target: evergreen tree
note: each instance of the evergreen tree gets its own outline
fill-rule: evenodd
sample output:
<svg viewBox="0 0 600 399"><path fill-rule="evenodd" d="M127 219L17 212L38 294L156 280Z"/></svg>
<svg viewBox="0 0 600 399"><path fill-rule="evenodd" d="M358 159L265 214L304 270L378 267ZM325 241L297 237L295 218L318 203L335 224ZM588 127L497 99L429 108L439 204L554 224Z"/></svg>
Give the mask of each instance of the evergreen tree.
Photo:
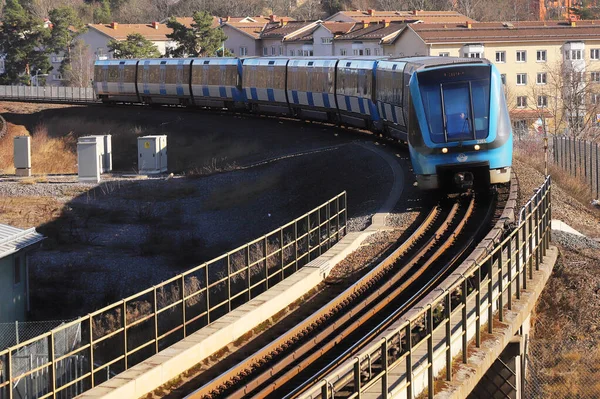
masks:
<svg viewBox="0 0 600 399"><path fill-rule="evenodd" d="M98 23L107 24L111 22L111 8L109 0L103 0L100 7L95 8L93 12L93 17L94 23Z"/></svg>
<svg viewBox="0 0 600 399"><path fill-rule="evenodd" d="M195 12L193 16L194 21L189 28L172 18L167 22L167 26L174 31L166 36L177 43L177 47L168 50L168 55L174 57L185 57L214 56L222 47L224 42L227 38L220 27L216 28L213 27L213 17L205 11Z"/></svg>
<svg viewBox="0 0 600 399"><path fill-rule="evenodd" d="M584 0L580 2L580 7L571 7L569 11L583 20L587 20L598 19L600 15L599 11L597 7L593 7L593 5L590 0Z"/></svg>
<svg viewBox="0 0 600 399"><path fill-rule="evenodd" d="M13 84L18 83L31 84L31 75L35 75L37 71L45 74L51 69L45 44L50 34L50 29L44 28L43 21L34 17L24 9L18 0L7 0L3 12L0 28L0 53L5 54L5 73L0 76L0 84Z"/></svg>
<svg viewBox="0 0 600 399"><path fill-rule="evenodd" d="M74 37L86 31L85 26L72 7L61 7L50 11L49 16L51 23L53 24L47 46L49 52L56 54L62 54L64 57L59 70L62 76L66 76L71 62L71 51L74 45Z"/></svg>
<svg viewBox="0 0 600 399"><path fill-rule="evenodd" d="M128 34L126 41L121 41L111 40L107 46L114 53L114 57L119 59L154 58L161 57L157 47L150 41L146 39L139 33Z"/></svg>

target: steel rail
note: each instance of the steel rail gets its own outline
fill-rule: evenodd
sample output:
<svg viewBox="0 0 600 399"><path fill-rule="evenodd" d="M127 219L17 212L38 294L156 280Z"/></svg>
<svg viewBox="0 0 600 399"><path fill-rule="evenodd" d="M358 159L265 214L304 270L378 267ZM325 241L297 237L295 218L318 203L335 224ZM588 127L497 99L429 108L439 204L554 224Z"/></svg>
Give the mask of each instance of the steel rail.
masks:
<svg viewBox="0 0 600 399"><path fill-rule="evenodd" d="M258 376L234 393L228 392L227 396L231 398L242 397L266 382L275 375L307 355L323 342L327 343L277 379L269 384L260 394L265 396L295 376L342 339L351 333L403 292L418 276L422 275L433 262L433 258L426 260L420 268L397 289L391 295L386 293L401 281L411 269L439 244L441 237L450 235L443 247L445 251L454 241L458 230L462 230L474 207L474 202L471 198L470 206L453 233L448 231L452 225L458 211L458 202L454 204L447 218L422 246L398 272L368 296L355 305L332 324L295 350L284 359ZM260 367L317 328L332 316L331 309L338 313L345 307L351 306L351 297L364 292L363 287L372 286L383 271L391 266L420 240L425 230L430 228L440 209L436 207L411 237L361 280L314 314L310 319L298 326L277 341L265 347L250 359L232 368L188 396L194 398L221 394L233 384L237 383L254 371L253 368ZM362 313L364 313L359 319L340 333L338 328ZM444 251L439 249L433 256L438 258ZM373 308L368 307L374 302Z"/></svg>
<svg viewBox="0 0 600 399"><path fill-rule="evenodd" d="M351 357L361 356L357 352L370 342L374 342L378 339L375 335L384 332L393 323L427 294L431 288L436 286L439 282L456 263L469 249L484 228L484 224L480 224L476 231L444 267L426 284L422 287L401 306L384 320L370 332L366 335L374 338L370 340L365 340L356 343L310 378L287 395L282 399L290 399L296 397L306 391L314 381L320 380L330 373ZM333 385L334 392L339 392L340 387L344 386L349 382L352 377L338 379ZM493 215L494 207L491 201L484 220L490 220ZM371 366L380 359L381 353L377 353L369 358ZM461 223L466 222L464 219Z"/></svg>
<svg viewBox="0 0 600 399"><path fill-rule="evenodd" d="M224 378L225 376L244 375L248 370L248 364L261 363L263 358L270 353L274 352L283 342L294 340L298 330L303 330L314 324L324 321L335 315L342 309L344 301L349 301L351 297L359 296L363 290L371 286L373 279L377 279L381 278L401 254L409 250L413 244L421 238L431 227L442 212L440 206L435 206L420 226L416 229L406 241L383 261L364 276L352 286L347 289L308 318L299 326L280 337L278 341L266 346L254 354L243 363L238 364L190 394L186 397L193 398L198 398L209 394L218 387L228 382L231 378Z"/></svg>

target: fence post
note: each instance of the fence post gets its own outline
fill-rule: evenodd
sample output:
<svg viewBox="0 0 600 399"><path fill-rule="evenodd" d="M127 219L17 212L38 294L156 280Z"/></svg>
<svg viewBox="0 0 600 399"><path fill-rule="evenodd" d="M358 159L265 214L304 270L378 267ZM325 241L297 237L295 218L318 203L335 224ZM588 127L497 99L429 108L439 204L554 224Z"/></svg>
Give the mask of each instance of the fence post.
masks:
<svg viewBox="0 0 600 399"><path fill-rule="evenodd" d="M185 280L185 276L186 275L182 274L181 282L182 302L182 310L183 330L183 336L187 338L186 323L186 297Z"/></svg>
<svg viewBox="0 0 600 399"><path fill-rule="evenodd" d="M250 265L251 261L250 252L250 247L247 243L246 246L246 265L247 281L247 285L248 301L252 300L251 299L251 289L250 291L251 286Z"/></svg>
<svg viewBox="0 0 600 399"><path fill-rule="evenodd" d="M600 155L598 155L598 143L596 143L596 199L599 199L600 196L598 194L600 191L600 168L598 168L598 164L600 160Z"/></svg>
<svg viewBox="0 0 600 399"><path fill-rule="evenodd" d="M18 321L15 321L15 332L16 344L17 346L20 342L19 341L19 334Z"/></svg>
<svg viewBox="0 0 600 399"><path fill-rule="evenodd" d="M127 315L126 317L127 308L126 301L122 299L122 324L123 328L124 350L124 360L125 370L129 369L128 368L128 358L127 337Z"/></svg>
<svg viewBox="0 0 600 399"><path fill-rule="evenodd" d="M157 293L156 286L153 286L154 302L154 330L155 350L155 354L159 352L158 328L158 312L157 297Z"/></svg>
<svg viewBox="0 0 600 399"><path fill-rule="evenodd" d="M265 234L264 238L263 243L264 263L265 271L264 277L265 279L265 290L269 290L269 281L268 260L268 249L267 236Z"/></svg>
<svg viewBox="0 0 600 399"><path fill-rule="evenodd" d="M206 294L206 307L207 321L207 325L210 324L210 307L209 282L209 263L205 263L205 274ZM229 258L229 253L228 256Z"/></svg>
<svg viewBox="0 0 600 399"><path fill-rule="evenodd" d="M49 368L50 387L52 393L52 397L56 399L56 381L55 364L54 341L54 334L52 330L50 333L48 347L49 360L51 364Z"/></svg>

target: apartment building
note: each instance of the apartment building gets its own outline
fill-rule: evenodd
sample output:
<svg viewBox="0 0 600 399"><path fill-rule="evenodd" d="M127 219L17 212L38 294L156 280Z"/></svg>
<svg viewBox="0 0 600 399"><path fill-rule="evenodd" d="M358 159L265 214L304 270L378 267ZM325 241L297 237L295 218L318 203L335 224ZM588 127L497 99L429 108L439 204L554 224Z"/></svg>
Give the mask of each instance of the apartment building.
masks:
<svg viewBox="0 0 600 399"><path fill-rule="evenodd" d="M424 55L486 58L496 65L505 85L508 104L514 126L520 128L528 128L556 120L564 108L560 103L565 98L569 98L584 85L593 92L597 81L600 94L600 21L528 21L510 23L504 22L445 24L409 24L390 44L402 56ZM577 109L570 107L568 115L560 115L561 120L569 120L575 117L580 118L582 113L589 112L590 106L600 102L600 97L590 92ZM572 79L573 85L565 84L564 79ZM567 92L570 86L572 93Z"/></svg>

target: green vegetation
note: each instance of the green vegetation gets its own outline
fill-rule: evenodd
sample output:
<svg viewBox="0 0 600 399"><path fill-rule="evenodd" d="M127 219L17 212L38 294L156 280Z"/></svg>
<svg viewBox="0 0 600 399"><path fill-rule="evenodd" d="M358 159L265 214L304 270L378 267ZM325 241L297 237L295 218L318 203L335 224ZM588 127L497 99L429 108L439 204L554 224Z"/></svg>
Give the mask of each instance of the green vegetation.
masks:
<svg viewBox="0 0 600 399"><path fill-rule="evenodd" d="M128 34L126 41L111 40L108 44L109 49L114 52L115 58L136 59L137 58L156 58L160 57L160 53L155 45L150 41L146 39L139 33Z"/></svg>
<svg viewBox="0 0 600 399"><path fill-rule="evenodd" d="M220 27L215 29L213 26L213 17L206 11L194 12L193 19L194 21L189 28L172 18L168 21L167 26L174 31L166 36L179 44L174 48L168 50L168 56L180 57L215 56L222 47L224 42L227 38Z"/></svg>

